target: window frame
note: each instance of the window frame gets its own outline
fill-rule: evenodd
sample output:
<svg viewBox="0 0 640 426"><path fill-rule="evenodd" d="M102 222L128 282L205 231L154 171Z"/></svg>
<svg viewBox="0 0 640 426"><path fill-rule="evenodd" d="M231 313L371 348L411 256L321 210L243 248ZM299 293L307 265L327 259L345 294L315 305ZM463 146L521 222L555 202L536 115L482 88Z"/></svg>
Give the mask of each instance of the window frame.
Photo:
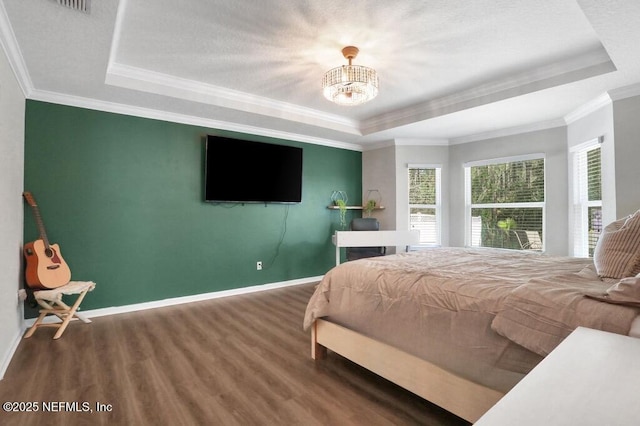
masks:
<svg viewBox="0 0 640 426"><path fill-rule="evenodd" d="M602 173L602 137L598 137L574 146L570 148L572 167L573 190L571 207L573 216L572 237L572 256L579 257L590 257L589 250L589 208L598 207L602 210L602 193L600 200L589 200L588 193L589 188L588 159L588 153L596 149L600 149L600 173ZM600 183L602 191L602 181ZM583 170L587 172L582 174Z"/></svg>
<svg viewBox="0 0 640 426"><path fill-rule="evenodd" d="M411 220L411 208L417 208L434 209L435 213L435 243L422 243L410 247L415 248L437 247L442 245L442 196L441 192L442 184L442 164L431 164L417 163L419 164L409 163L406 168L407 188L407 207L408 229L411 230L412 221ZM435 169L435 204L410 204L410 196L409 175L411 169Z"/></svg>
<svg viewBox="0 0 640 426"><path fill-rule="evenodd" d="M466 247L475 248L490 248L479 245L473 245L474 239L473 235L472 216L472 210L475 208L542 208L542 247L539 251L544 252L546 248L546 230L547 172L546 155L543 153L528 154L466 162L463 164L464 170L465 200L465 217L464 232L465 234L464 243ZM474 167L519 162L543 159L544 169L544 185L543 189L544 197L544 202L495 203L484 203L482 204L472 203L471 172L471 168ZM503 248L506 250L513 250L508 248Z"/></svg>

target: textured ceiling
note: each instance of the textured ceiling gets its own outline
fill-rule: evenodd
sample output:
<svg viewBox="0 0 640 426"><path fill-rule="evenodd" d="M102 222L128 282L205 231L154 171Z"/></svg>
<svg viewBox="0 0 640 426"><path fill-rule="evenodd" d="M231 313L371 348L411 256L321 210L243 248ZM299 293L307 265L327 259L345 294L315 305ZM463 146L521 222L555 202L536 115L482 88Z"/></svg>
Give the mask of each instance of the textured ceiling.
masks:
<svg viewBox="0 0 640 426"><path fill-rule="evenodd" d="M460 142L505 129L556 125L569 115L609 92L633 89L640 80L639 25L640 1L562 0L532 2L528 0L496 0L312 1L264 0L260 2L185 0L93 0L88 15L60 6L53 0L2 0L2 40L29 98L104 109L322 143L351 144L365 147L393 140ZM381 94L371 102L354 108L335 105L321 97L321 76L326 70L346 63L339 50L350 43L361 48L355 63L378 69Z"/></svg>

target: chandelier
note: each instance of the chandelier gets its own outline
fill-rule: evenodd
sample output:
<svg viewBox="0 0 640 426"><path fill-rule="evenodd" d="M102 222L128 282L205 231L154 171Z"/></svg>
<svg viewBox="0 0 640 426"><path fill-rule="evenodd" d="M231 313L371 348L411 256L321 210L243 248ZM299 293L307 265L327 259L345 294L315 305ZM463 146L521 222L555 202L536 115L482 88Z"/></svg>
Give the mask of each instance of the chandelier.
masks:
<svg viewBox="0 0 640 426"><path fill-rule="evenodd" d="M326 72L323 78L323 93L326 98L331 101L341 105L357 105L362 104L371 100L377 96L379 83L377 73L374 69L358 65L352 65L352 60L357 56L359 49L353 46L347 46L342 49L342 53L348 61L348 65L334 68Z"/></svg>

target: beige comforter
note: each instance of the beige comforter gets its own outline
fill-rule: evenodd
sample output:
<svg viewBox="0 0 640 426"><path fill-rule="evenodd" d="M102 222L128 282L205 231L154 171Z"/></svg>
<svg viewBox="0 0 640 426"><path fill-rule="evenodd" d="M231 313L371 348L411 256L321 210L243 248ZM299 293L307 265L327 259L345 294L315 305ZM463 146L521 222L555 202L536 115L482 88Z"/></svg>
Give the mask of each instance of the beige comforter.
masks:
<svg viewBox="0 0 640 426"><path fill-rule="evenodd" d="M546 356L566 337L579 326L587 327L627 335L632 321L638 314L638 309L601 302L584 297L585 294L602 294L612 283L602 283L592 266L587 266L581 272L532 279L511 291L504 301L503 306L492 322L492 328L498 333L534 352Z"/></svg>
<svg viewBox="0 0 640 426"><path fill-rule="evenodd" d="M592 260L549 256L536 253L486 249L439 248L343 263L329 271L317 287L307 306L303 326L307 330L315 319L323 317L443 366L473 380L503 391L508 390L572 330L579 325L627 334L637 309L608 304L583 297L584 292L603 292L612 284L602 282L592 271Z"/></svg>

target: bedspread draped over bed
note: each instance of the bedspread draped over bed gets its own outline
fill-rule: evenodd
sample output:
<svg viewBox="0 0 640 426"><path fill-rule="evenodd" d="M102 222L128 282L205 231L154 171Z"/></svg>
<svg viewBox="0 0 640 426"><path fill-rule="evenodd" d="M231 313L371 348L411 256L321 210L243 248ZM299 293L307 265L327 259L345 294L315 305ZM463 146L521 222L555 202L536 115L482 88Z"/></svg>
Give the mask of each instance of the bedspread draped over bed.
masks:
<svg viewBox="0 0 640 426"><path fill-rule="evenodd" d="M612 283L601 281L595 272L591 260L504 250L453 248L439 248L347 262L334 268L326 274L308 303L303 326L307 330L315 319L322 317L432 362L461 376L503 392L508 391L551 350L579 325L624 334L628 333L631 323L638 313L637 309L605 303L584 297L584 293L603 293Z"/></svg>

